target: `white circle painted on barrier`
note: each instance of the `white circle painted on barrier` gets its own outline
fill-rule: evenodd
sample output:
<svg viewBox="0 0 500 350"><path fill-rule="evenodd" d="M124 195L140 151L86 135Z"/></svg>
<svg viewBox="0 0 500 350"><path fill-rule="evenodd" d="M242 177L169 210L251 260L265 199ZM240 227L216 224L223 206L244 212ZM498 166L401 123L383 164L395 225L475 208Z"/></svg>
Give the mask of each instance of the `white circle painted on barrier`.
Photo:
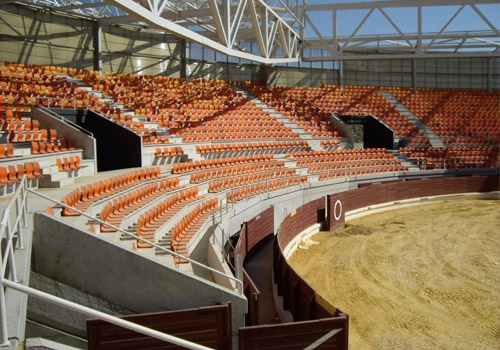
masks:
<svg viewBox="0 0 500 350"><path fill-rule="evenodd" d="M337 200L334 205L334 217L337 222L341 217L342 215L342 204L340 200Z"/></svg>

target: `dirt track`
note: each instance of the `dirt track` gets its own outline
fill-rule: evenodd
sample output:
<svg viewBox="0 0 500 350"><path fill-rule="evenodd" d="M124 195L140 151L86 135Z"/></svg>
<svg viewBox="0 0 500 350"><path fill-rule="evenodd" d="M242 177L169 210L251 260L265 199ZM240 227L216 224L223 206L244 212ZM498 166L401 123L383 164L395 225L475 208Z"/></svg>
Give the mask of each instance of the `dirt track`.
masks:
<svg viewBox="0 0 500 350"><path fill-rule="evenodd" d="M292 267L322 295L350 316L349 348L353 350L380 349L500 349L500 201L488 200L457 200L389 211L349 221L345 230L337 233L321 232L310 238L314 243L306 249L297 249L289 261Z"/></svg>

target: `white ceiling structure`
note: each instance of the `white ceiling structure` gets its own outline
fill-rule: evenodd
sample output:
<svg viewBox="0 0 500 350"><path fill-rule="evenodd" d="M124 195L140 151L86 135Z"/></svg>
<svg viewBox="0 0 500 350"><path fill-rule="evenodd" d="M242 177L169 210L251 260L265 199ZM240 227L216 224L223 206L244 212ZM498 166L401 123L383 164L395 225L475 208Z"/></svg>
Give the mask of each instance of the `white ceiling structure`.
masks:
<svg viewBox="0 0 500 350"><path fill-rule="evenodd" d="M500 4L497 0L407 0L365 1L354 2L346 1L318 1L308 4L307 0L152 0L28 0L31 5L48 8L52 11L96 20L103 25L135 25L173 35L229 56L266 64L306 61L396 58L449 57L465 56L484 57L500 57ZM429 21L436 22L429 14L435 9L448 8L446 17L440 24L429 26ZM465 12L474 16L473 23L467 23L466 30L456 30L456 24ZM366 25L379 20L385 28L379 32L365 32ZM405 16L410 16L413 27L401 22L401 11L407 11ZM255 43L253 52L249 52L242 46L243 42ZM499 18L485 12L493 7L499 14ZM350 18L349 26L338 27L344 18ZM320 55L313 56L310 52L320 51Z"/></svg>

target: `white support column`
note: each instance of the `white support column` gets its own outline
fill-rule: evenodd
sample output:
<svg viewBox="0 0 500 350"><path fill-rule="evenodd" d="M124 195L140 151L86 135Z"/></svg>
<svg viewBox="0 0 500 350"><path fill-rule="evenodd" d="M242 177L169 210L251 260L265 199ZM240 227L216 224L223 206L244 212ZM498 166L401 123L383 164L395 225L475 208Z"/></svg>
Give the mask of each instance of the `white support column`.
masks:
<svg viewBox="0 0 500 350"><path fill-rule="evenodd" d="M94 70L99 72L99 74L102 74L102 26L99 20L94 23L93 34L93 68Z"/></svg>

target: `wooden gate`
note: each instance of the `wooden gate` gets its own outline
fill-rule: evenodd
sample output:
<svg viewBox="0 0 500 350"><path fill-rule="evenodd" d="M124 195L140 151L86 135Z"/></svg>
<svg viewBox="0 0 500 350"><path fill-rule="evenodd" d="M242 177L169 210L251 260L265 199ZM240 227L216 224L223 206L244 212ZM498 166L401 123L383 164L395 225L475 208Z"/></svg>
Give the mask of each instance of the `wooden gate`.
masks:
<svg viewBox="0 0 500 350"><path fill-rule="evenodd" d="M267 349L285 349L289 350L298 349L305 349L309 350L316 349L340 349L344 350L348 348L348 315L343 315L338 317L283 324L245 327L239 329L239 350Z"/></svg>
<svg viewBox="0 0 500 350"><path fill-rule="evenodd" d="M126 316L122 318L127 320L167 334L215 349L230 350L232 346L231 317L230 304L183 310ZM88 349L179 349L177 345L166 343L158 339L147 336L98 319L87 320L88 344Z"/></svg>

